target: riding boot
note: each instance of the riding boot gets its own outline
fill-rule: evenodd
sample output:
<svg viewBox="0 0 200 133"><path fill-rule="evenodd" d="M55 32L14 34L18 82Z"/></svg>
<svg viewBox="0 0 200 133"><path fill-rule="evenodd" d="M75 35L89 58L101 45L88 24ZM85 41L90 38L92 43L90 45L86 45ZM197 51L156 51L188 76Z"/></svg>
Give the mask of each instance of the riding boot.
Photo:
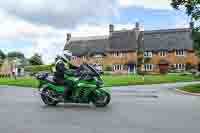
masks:
<svg viewBox="0 0 200 133"><path fill-rule="evenodd" d="M65 86L64 95L63 94L64 98L64 99L69 100L70 98L69 94L69 90L68 87Z"/></svg>

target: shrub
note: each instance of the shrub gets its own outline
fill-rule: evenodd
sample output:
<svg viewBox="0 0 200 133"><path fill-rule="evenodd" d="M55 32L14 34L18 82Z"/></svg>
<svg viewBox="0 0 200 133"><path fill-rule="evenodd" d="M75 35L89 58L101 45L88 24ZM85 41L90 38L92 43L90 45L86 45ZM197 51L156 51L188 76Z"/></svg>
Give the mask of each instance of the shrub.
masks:
<svg viewBox="0 0 200 133"><path fill-rule="evenodd" d="M33 75L39 72L45 71L46 72L51 72L52 70L53 64L49 65L41 65L27 66L24 68L25 72L31 73L29 74L32 75Z"/></svg>
<svg viewBox="0 0 200 133"><path fill-rule="evenodd" d="M0 74L0 78L10 78L12 76L9 74Z"/></svg>
<svg viewBox="0 0 200 133"><path fill-rule="evenodd" d="M112 71L112 67L110 66L106 66L105 69L105 71Z"/></svg>
<svg viewBox="0 0 200 133"><path fill-rule="evenodd" d="M197 68L196 67L196 66L190 63L186 63L186 70L189 70Z"/></svg>
<svg viewBox="0 0 200 133"><path fill-rule="evenodd" d="M175 66L174 65L170 65L169 68L169 72L174 73L176 73L177 72Z"/></svg>

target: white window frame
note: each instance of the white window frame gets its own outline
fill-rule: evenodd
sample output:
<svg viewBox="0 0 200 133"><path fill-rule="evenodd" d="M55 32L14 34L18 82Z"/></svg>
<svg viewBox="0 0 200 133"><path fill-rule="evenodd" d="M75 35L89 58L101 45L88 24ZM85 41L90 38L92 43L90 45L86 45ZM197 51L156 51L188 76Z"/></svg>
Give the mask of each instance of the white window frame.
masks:
<svg viewBox="0 0 200 133"><path fill-rule="evenodd" d="M184 64L174 64L174 65L177 71L178 70L185 70L186 69L186 65Z"/></svg>
<svg viewBox="0 0 200 133"><path fill-rule="evenodd" d="M82 56L82 60L86 60L86 56Z"/></svg>
<svg viewBox="0 0 200 133"><path fill-rule="evenodd" d="M147 71L153 71L153 64L145 64L144 66L144 70Z"/></svg>
<svg viewBox="0 0 200 133"><path fill-rule="evenodd" d="M123 71L124 69L124 65L120 64L116 64L114 65L113 66L113 71Z"/></svg>
<svg viewBox="0 0 200 133"><path fill-rule="evenodd" d="M113 51L112 56L117 57L125 57L126 56L126 52L114 52Z"/></svg>
<svg viewBox="0 0 200 133"><path fill-rule="evenodd" d="M167 56L167 50L160 50L160 56L163 57Z"/></svg>
<svg viewBox="0 0 200 133"><path fill-rule="evenodd" d="M76 56L72 56L73 61L74 60L77 60L79 58Z"/></svg>
<svg viewBox="0 0 200 133"><path fill-rule="evenodd" d="M178 56L184 56L184 50L182 49L176 49L175 51L175 55Z"/></svg>
<svg viewBox="0 0 200 133"><path fill-rule="evenodd" d="M96 58L103 58L103 55L99 54L97 54L92 57Z"/></svg>
<svg viewBox="0 0 200 133"><path fill-rule="evenodd" d="M123 57L127 56L127 53L125 52L121 52L121 56Z"/></svg>
<svg viewBox="0 0 200 133"><path fill-rule="evenodd" d="M153 52L151 51L145 51L144 53L144 57L152 57L153 56Z"/></svg>

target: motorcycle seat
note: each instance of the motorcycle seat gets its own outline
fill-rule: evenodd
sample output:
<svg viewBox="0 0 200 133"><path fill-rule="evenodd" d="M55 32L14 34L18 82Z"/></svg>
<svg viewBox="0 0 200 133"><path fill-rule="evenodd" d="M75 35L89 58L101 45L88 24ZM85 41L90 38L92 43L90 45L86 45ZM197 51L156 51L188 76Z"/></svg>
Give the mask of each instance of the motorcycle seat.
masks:
<svg viewBox="0 0 200 133"><path fill-rule="evenodd" d="M46 82L47 81L53 84L57 84L54 80L54 76L49 76L46 78Z"/></svg>

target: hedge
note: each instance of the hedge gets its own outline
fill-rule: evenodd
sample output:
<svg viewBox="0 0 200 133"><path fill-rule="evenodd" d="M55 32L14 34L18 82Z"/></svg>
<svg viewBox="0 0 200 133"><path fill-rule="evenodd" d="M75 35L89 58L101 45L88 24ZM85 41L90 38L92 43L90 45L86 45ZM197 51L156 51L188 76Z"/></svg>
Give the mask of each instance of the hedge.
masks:
<svg viewBox="0 0 200 133"><path fill-rule="evenodd" d="M39 73L37 72L45 71L49 72L52 71L53 64L49 65L39 65L27 66L24 68L25 72L30 72L32 74Z"/></svg>
<svg viewBox="0 0 200 133"><path fill-rule="evenodd" d="M10 78L11 76L11 74L0 74L0 78Z"/></svg>

